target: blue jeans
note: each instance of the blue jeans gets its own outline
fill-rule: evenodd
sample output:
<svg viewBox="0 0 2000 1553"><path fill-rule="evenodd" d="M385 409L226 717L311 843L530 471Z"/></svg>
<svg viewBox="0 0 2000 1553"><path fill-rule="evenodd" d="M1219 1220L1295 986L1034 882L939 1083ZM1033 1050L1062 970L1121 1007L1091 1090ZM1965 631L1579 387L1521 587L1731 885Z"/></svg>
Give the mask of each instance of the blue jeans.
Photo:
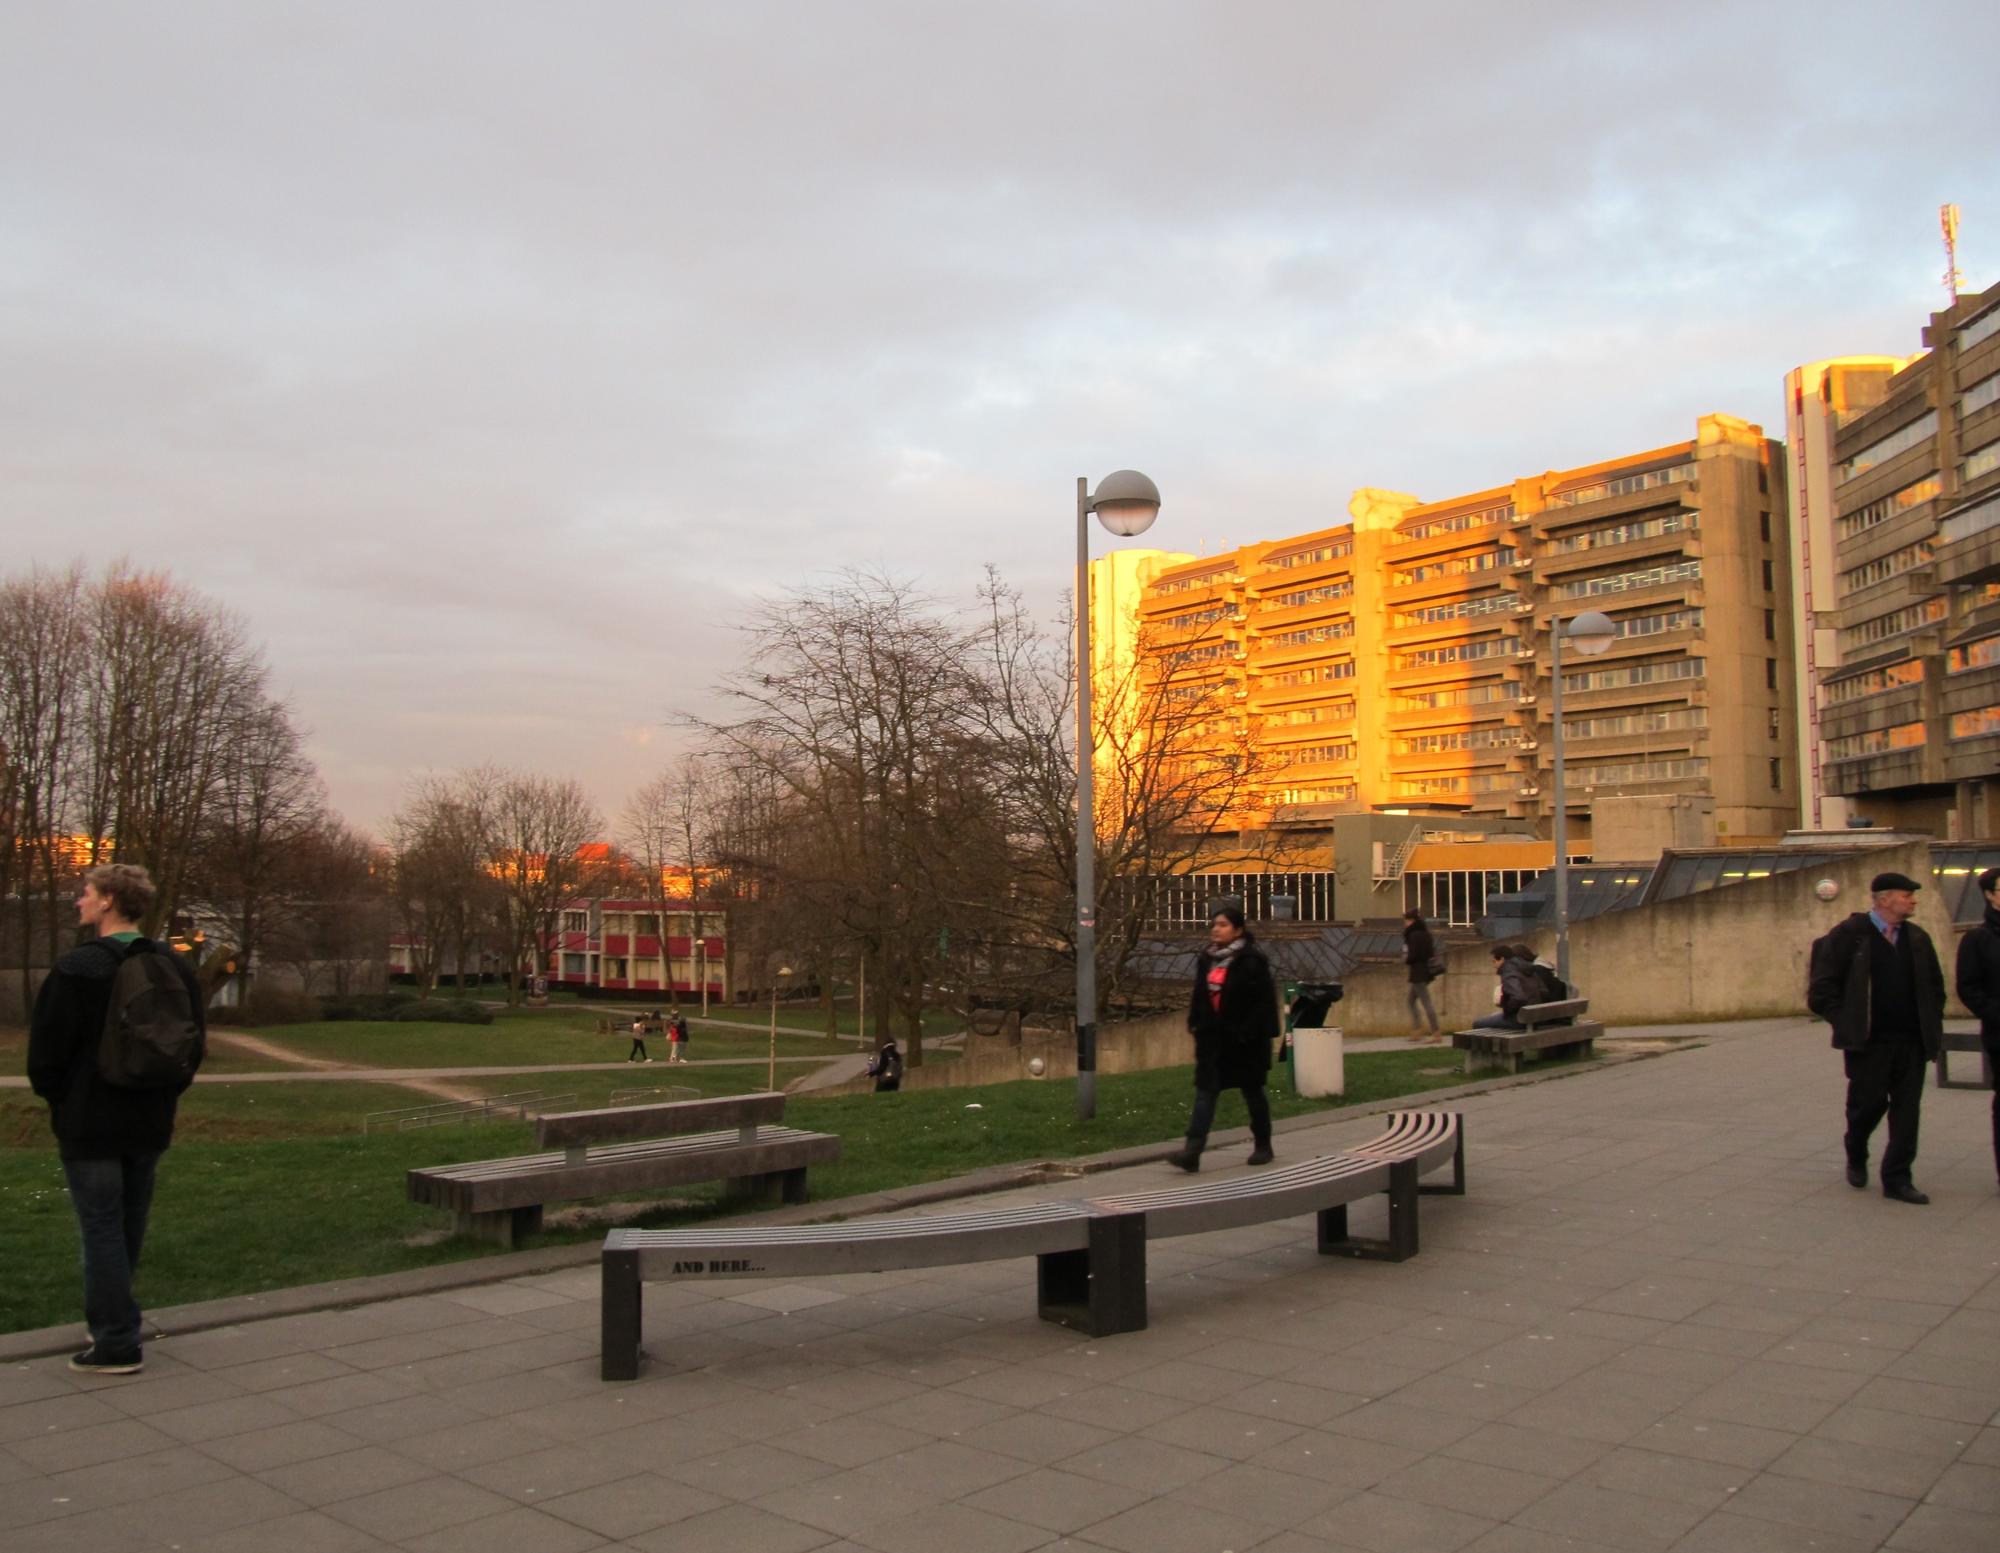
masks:
<svg viewBox="0 0 2000 1553"><path fill-rule="evenodd" d="M106 1159L64 1159L62 1163L80 1230L86 1321L94 1349L117 1358L138 1352L141 1345L141 1312L132 1294L132 1280L140 1258L154 1187L159 1152L142 1152Z"/></svg>

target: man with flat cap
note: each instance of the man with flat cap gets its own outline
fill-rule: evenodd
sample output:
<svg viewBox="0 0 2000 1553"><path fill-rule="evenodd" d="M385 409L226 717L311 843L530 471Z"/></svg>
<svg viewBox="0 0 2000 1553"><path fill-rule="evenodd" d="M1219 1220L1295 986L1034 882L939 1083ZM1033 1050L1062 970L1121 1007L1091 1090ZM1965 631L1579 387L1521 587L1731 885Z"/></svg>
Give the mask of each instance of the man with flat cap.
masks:
<svg viewBox="0 0 2000 1553"><path fill-rule="evenodd" d="M1912 1182L1925 1068L1941 1048L1946 983L1932 939L1911 920L1920 883L1899 872L1884 872L1871 881L1872 909L1851 914L1814 944L1807 1000L1812 1012L1832 1024L1832 1045L1843 1052L1848 1083L1845 1142L1849 1185L1865 1188L1870 1138L1886 1112L1889 1140L1881 1158L1880 1179L1885 1198L1918 1205L1930 1201Z"/></svg>

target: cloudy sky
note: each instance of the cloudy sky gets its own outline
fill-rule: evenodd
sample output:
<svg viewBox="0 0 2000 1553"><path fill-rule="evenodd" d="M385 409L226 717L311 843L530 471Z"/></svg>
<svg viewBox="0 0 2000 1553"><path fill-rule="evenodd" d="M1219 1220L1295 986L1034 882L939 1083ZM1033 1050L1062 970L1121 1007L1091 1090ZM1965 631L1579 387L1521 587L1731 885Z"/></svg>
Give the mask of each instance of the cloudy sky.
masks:
<svg viewBox="0 0 2000 1553"><path fill-rule="evenodd" d="M1361 4L1338 0L811 3L46 3L0 0L0 551L7 573L81 557L167 567L244 614L348 818L378 826L415 773L488 760L580 778L610 814L680 746L674 712L708 708L745 604L841 567L883 568L957 596L990 560L1052 612L1071 556L1074 478L1133 465L1155 477L1167 501L1149 543L1202 552L1337 522L1358 485L1435 497L1685 438L1711 408L1782 428L1779 381L1799 361L1853 351L1909 352L1943 295L1937 205L1963 205L1962 268L1975 289L2000 279L2000 8L1984 4Z"/></svg>

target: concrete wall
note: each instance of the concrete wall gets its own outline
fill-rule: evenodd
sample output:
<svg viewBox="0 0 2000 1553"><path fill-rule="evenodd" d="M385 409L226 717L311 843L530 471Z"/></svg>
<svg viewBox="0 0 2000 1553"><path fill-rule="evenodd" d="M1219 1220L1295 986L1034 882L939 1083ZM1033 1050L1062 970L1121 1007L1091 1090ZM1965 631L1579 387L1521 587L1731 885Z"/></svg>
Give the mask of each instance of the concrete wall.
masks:
<svg viewBox="0 0 2000 1553"><path fill-rule="evenodd" d="M1869 906L1868 883L1879 872L1895 870L1921 880L1932 877L1929 843L1863 850L1834 864L1719 888L1645 908L1607 914L1573 926L1570 937L1572 979L1590 1000L1592 1016L1614 1025L1802 1015L1810 944L1846 915ZM1370 967L1346 981L1347 996L1332 1015L1351 1035L1396 1034L1410 1029L1402 966ZM1494 982L1487 945L1455 946L1447 954L1448 975L1431 986L1441 1021L1452 1030L1491 1010ZM1959 932L1943 915L1935 889L1919 892L1916 920L1936 942L1947 984L1951 984ZM1541 956L1554 957L1554 932L1548 929L1525 939ZM1813 887L1825 877L1841 887L1833 902L1818 901ZM1968 1017L1954 996L1947 1003L1947 1018Z"/></svg>
<svg viewBox="0 0 2000 1553"><path fill-rule="evenodd" d="M1069 1032L1032 1028L1022 1030L1019 1046L1006 1044L1001 1037L969 1037L964 1055L958 1060L904 1069L904 1090L966 1087L1032 1078L1028 1065L1035 1056L1044 1059L1043 1080L1068 1080L1076 1074L1074 1036ZM1183 1012L1100 1026L1098 1072L1109 1075L1192 1063L1193 1048ZM812 1091L813 1097L872 1092L873 1080L865 1078Z"/></svg>

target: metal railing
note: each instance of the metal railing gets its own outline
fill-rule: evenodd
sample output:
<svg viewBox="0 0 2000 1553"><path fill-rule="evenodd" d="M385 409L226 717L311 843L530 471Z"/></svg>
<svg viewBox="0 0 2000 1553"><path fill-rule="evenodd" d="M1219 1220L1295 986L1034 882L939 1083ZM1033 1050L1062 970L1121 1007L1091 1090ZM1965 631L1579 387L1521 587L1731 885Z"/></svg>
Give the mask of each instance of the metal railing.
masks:
<svg viewBox="0 0 2000 1553"><path fill-rule="evenodd" d="M403 1131L445 1124L510 1117L524 1119L562 1104L574 1105L576 1094L548 1095L536 1090L467 1100L369 1113L361 1120L364 1136L379 1131Z"/></svg>

